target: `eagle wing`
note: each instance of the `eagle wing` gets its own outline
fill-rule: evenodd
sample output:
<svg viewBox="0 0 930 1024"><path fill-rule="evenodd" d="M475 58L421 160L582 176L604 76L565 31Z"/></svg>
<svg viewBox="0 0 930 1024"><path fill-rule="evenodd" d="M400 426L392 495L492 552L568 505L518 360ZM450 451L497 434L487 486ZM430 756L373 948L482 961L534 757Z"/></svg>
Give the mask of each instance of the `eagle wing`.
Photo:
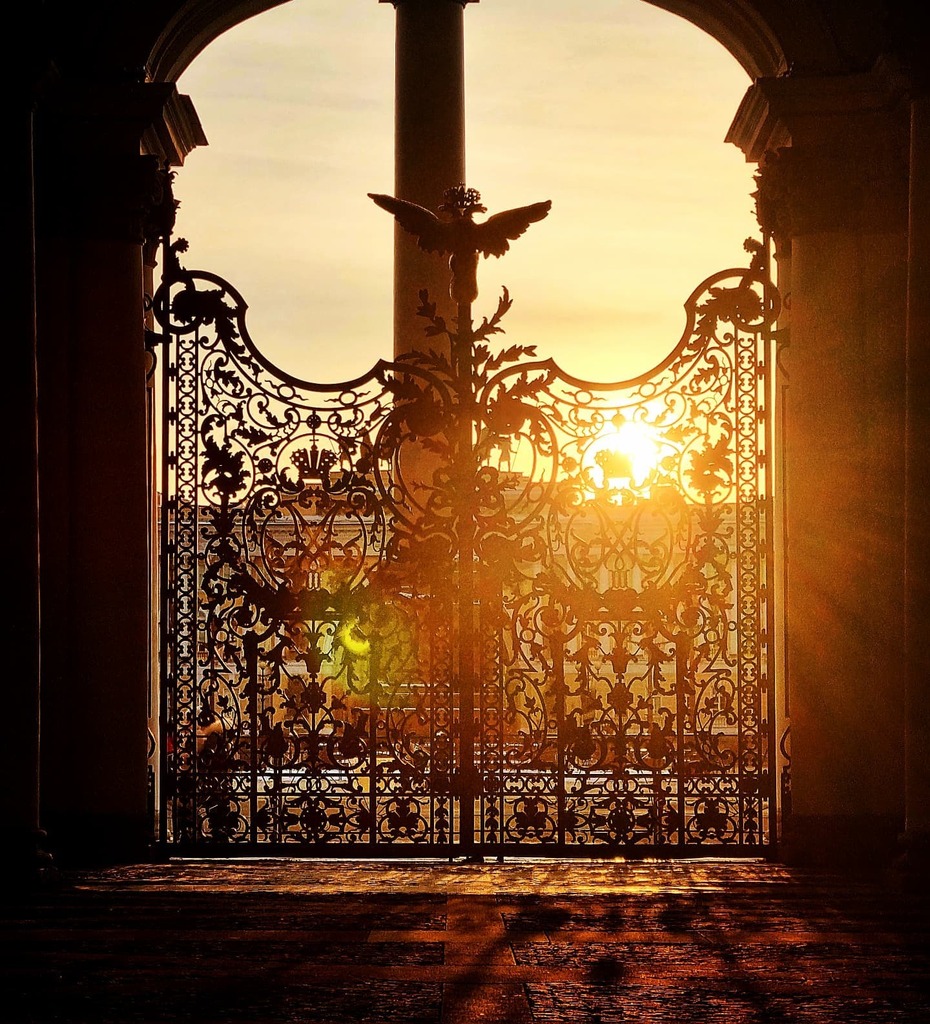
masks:
<svg viewBox="0 0 930 1024"><path fill-rule="evenodd" d="M545 219L551 207L551 201L548 200L496 214L484 222L475 226L475 247L486 257L493 255L500 258L509 248L509 241L517 239L525 232L530 224Z"/></svg>
<svg viewBox="0 0 930 1024"><path fill-rule="evenodd" d="M451 251L448 226L429 210L416 204L387 195L368 193L369 197L380 207L393 215L404 230L416 236L418 246L425 251L442 254Z"/></svg>

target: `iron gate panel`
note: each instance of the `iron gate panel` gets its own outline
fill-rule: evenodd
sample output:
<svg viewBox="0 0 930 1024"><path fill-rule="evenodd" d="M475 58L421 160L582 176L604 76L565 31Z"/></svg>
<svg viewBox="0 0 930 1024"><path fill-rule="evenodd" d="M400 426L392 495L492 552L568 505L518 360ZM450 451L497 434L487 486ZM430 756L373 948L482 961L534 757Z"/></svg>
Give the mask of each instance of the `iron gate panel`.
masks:
<svg viewBox="0 0 930 1024"><path fill-rule="evenodd" d="M425 338L450 335L452 358L431 350L376 365L366 376L333 387L301 381L268 364L248 337L242 297L218 276L182 269L174 246L154 308L166 340L162 501L162 702L160 837L175 849L210 854L277 850L291 854L688 854L715 849L759 855L773 842L773 718L768 643L769 477L767 473L766 353L778 301L756 254L750 268L722 272L704 282L687 301L688 326L679 345L656 370L633 381L604 385L576 380L526 346L490 347L511 302L505 292L494 315L460 339L421 294Z"/></svg>

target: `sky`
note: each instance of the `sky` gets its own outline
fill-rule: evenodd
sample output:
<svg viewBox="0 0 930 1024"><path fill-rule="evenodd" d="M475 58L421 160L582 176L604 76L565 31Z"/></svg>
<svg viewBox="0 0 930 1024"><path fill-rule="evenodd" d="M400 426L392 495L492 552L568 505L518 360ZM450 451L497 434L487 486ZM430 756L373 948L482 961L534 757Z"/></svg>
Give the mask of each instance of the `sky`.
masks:
<svg viewBox="0 0 930 1024"><path fill-rule="evenodd" d="M718 270L747 263L742 241L758 232L752 210L753 167L723 138L751 80L724 47L689 23L639 0L482 0L465 8L467 178L491 213L545 199L554 203L548 219L532 226L503 259L481 261L476 317L492 313L502 284L515 302L505 321L507 344L533 344L572 375L596 381L615 381L646 372L672 350L684 329L683 301L703 279ZM229 279L248 301L248 332L266 357L293 375L319 382L349 380L392 353L392 219L372 204L367 192L393 192L393 6L373 0L292 0L225 33L197 57L178 84L193 99L210 144L190 154L174 185L180 207L176 233L191 242L185 264Z"/></svg>

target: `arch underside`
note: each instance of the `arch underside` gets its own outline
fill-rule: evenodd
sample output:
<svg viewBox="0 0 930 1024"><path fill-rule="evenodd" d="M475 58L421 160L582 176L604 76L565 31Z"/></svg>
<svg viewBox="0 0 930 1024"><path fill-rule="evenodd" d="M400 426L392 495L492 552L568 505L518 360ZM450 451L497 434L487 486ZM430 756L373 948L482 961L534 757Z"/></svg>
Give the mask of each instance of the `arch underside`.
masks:
<svg viewBox="0 0 930 1024"><path fill-rule="evenodd" d="M769 0L643 0L687 20L722 44L753 79L796 72L833 74L861 70L871 65L880 51L885 23L884 5L878 3L847 5L838 10L817 0L798 0L787 9L784 4ZM174 82L205 47L227 30L289 0L190 0L175 9L151 47L147 67L152 80Z"/></svg>

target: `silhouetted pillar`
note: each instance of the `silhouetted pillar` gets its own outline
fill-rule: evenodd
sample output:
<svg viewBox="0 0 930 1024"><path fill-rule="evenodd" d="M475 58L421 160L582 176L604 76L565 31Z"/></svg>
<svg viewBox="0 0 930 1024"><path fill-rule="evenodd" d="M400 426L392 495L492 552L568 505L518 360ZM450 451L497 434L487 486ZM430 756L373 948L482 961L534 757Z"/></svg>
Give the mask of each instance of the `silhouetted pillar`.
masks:
<svg viewBox="0 0 930 1024"><path fill-rule="evenodd" d="M5 167L12 182L7 187L16 200L8 205L5 243L7 252L5 304L8 340L4 355L5 390L2 404L2 435L6 441L3 499L0 503L0 522L5 543L4 574L6 655L3 706L3 738L0 744L0 805L0 864L6 888L18 889L24 880L38 881L42 871L39 799L39 586L34 206L33 181L33 121L35 94L42 77L40 62L22 54L11 62L20 74L13 90L7 93L8 127Z"/></svg>
<svg viewBox="0 0 930 1024"><path fill-rule="evenodd" d="M60 86L42 110L38 156L38 330L42 592L42 807L52 846L66 861L115 861L143 856L148 842L146 771L146 700L148 680L149 571L142 245L146 215L161 194L158 159L140 156L140 138L175 90L171 85L127 82L100 86Z"/></svg>
<svg viewBox="0 0 930 1024"><path fill-rule="evenodd" d="M789 541L786 659L791 688L792 815L782 849L788 859L839 862L845 858L871 860L891 854L904 817L904 416L907 169L904 91L894 75L879 69L874 73L827 79L799 76L760 80L749 91L731 135L751 157L775 144L762 169L759 187L768 210L776 210L791 239L791 382L785 409L786 516Z"/></svg>
<svg viewBox="0 0 930 1024"><path fill-rule="evenodd" d="M436 211L446 189L465 180L464 75L464 4L478 0L379 0L393 3L396 10L395 61L395 196ZM426 288L442 313L451 320L456 310L449 296L449 275L446 258L419 251L414 238L395 224L394 303L394 333L395 355L424 347L424 321L416 316L419 290ZM430 339L430 345L435 348L437 339Z"/></svg>
<svg viewBox="0 0 930 1024"><path fill-rule="evenodd" d="M905 754L906 816L906 838L909 853L925 865L930 851L930 459L930 95L924 81L911 100L907 338L907 464L906 637L906 704L907 726Z"/></svg>

